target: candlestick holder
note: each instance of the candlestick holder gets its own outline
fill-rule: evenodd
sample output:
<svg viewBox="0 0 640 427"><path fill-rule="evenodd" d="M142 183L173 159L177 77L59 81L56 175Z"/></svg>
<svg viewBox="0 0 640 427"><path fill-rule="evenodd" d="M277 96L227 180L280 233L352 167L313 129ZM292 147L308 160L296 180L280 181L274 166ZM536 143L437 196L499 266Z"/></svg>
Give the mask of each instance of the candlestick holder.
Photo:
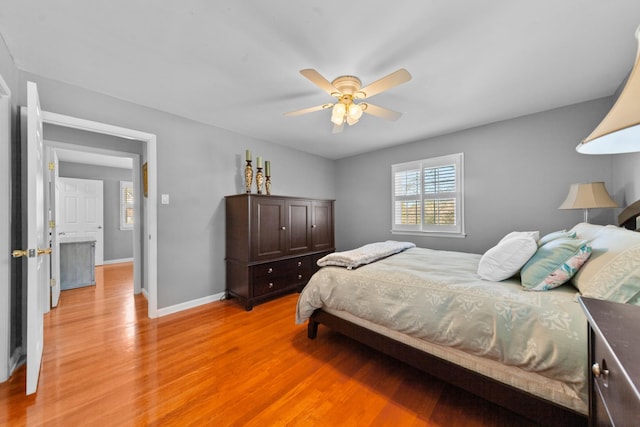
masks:
<svg viewBox="0 0 640 427"><path fill-rule="evenodd" d="M265 182L265 186L266 194L270 196L271 194L271 182L269 174L268 176L267 174Z"/></svg>
<svg viewBox="0 0 640 427"><path fill-rule="evenodd" d="M264 176L261 167L257 167L256 177L257 193L258 195L262 194L262 187L264 183Z"/></svg>
<svg viewBox="0 0 640 427"><path fill-rule="evenodd" d="M245 181L246 193L249 194L251 193L252 182L253 178L253 171L251 163L251 160L247 160L246 163L245 172L244 170L245 176Z"/></svg>

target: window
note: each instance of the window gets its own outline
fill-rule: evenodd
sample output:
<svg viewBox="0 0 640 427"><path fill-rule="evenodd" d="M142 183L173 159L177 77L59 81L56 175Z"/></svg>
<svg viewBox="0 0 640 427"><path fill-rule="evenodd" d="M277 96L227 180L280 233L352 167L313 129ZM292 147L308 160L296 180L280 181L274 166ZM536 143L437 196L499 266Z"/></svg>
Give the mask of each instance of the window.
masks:
<svg viewBox="0 0 640 427"><path fill-rule="evenodd" d="M400 234L431 234L441 236L464 237L463 208L463 153L392 165L392 232Z"/></svg>
<svg viewBox="0 0 640 427"><path fill-rule="evenodd" d="M134 198L133 183L129 181L120 181L120 230L129 230L133 229L134 219Z"/></svg>

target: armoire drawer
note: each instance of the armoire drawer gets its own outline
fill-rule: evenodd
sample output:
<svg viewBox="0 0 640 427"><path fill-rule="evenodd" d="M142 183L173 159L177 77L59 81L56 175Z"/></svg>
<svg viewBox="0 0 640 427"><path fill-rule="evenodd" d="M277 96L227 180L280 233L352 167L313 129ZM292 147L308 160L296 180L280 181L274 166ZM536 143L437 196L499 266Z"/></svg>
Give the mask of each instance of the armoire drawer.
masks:
<svg viewBox="0 0 640 427"><path fill-rule="evenodd" d="M284 277L286 276L291 264L289 260L281 261L272 262L251 266L252 274L252 279L257 280L263 278L269 278Z"/></svg>
<svg viewBox="0 0 640 427"><path fill-rule="evenodd" d="M262 277L254 280L253 285L253 296L256 297L283 290L290 288L291 285L286 276L279 277Z"/></svg>
<svg viewBox="0 0 640 427"><path fill-rule="evenodd" d="M308 281L310 274L310 269L311 261L310 257L306 256L290 260L290 267L288 271L288 276L291 283L299 284Z"/></svg>

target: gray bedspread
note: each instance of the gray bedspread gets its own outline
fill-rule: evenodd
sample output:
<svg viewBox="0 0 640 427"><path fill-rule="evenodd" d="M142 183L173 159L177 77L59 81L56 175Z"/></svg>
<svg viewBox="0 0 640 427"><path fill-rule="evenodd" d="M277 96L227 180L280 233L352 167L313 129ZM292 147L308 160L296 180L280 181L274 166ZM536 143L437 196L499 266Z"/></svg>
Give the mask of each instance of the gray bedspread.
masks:
<svg viewBox="0 0 640 427"><path fill-rule="evenodd" d="M296 323L304 323L316 309L326 307L345 312L414 337L461 350L474 355L488 358L563 382L584 401L587 395L587 326L586 319L576 299L577 291L568 284L550 291L532 292L523 290L517 278L500 282L482 281L476 273L480 255L418 248L414 248L351 271L340 267L324 267L313 276L299 297L296 314Z"/></svg>

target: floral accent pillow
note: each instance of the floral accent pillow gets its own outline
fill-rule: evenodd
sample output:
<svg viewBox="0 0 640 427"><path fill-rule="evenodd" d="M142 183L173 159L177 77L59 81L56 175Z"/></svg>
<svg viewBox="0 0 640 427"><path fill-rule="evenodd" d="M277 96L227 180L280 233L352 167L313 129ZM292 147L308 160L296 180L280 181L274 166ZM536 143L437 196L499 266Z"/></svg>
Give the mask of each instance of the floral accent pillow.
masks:
<svg viewBox="0 0 640 427"><path fill-rule="evenodd" d="M533 291L544 291L553 289L562 285L571 279L585 263L592 253L592 249L587 240L576 239L571 237L560 237L543 244L523 267L521 271L521 283L526 290Z"/></svg>

